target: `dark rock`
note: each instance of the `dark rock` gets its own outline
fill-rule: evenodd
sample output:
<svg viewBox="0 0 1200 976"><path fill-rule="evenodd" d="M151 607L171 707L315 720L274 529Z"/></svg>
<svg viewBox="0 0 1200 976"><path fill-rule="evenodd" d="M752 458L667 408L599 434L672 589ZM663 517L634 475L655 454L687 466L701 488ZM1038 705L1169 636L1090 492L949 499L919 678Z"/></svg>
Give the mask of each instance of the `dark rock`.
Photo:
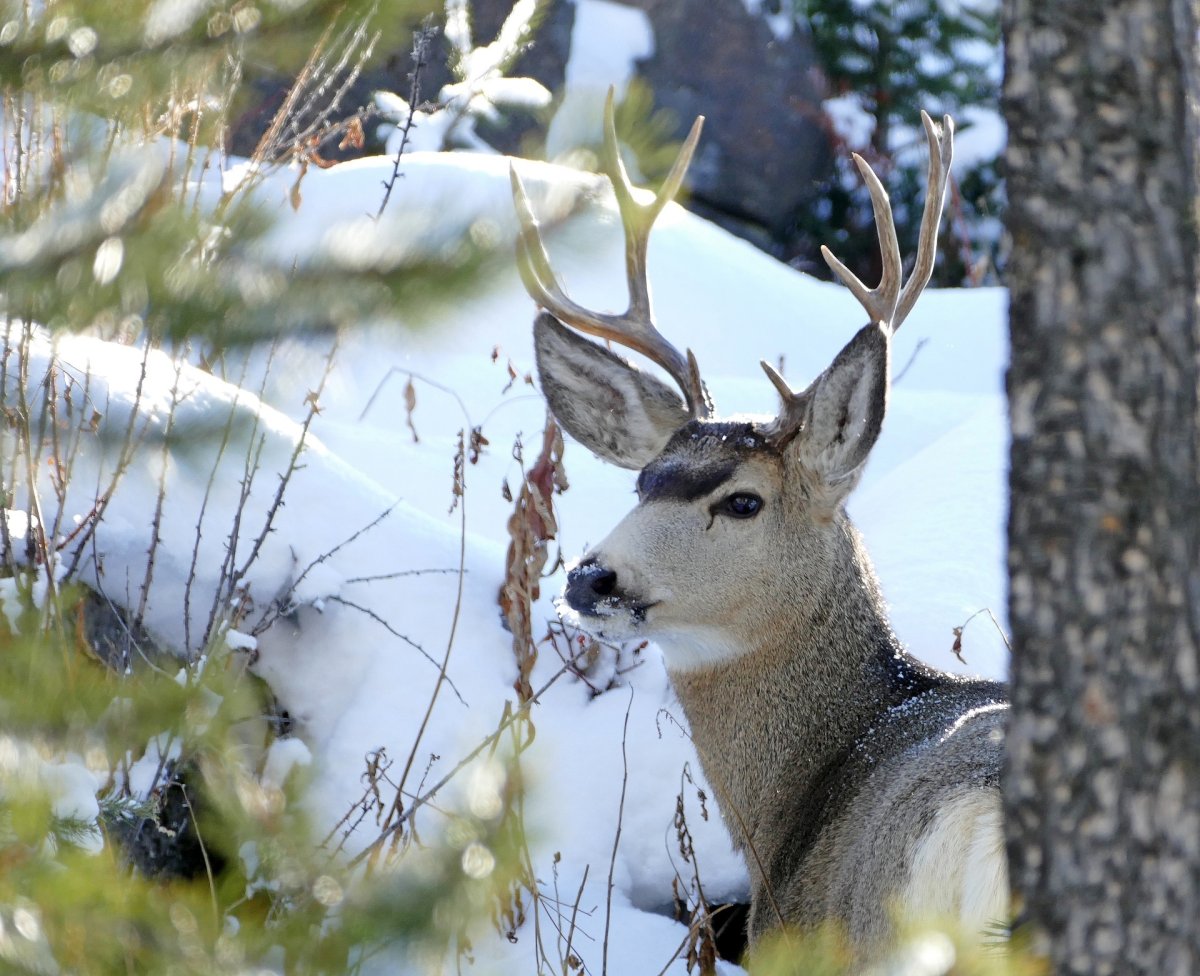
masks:
<svg viewBox="0 0 1200 976"><path fill-rule="evenodd" d="M777 238L787 232L797 211L812 204L816 186L832 166L832 154L820 106L819 73L806 35L795 31L788 40L777 39L763 18L749 14L740 0L636 0L650 18L655 34L656 54L640 68L641 77L653 87L656 103L677 113L681 138L696 115L707 116L703 152L691 180L693 198L707 207L719 224L725 214L736 222L760 225Z"/></svg>
<svg viewBox="0 0 1200 976"><path fill-rule="evenodd" d="M149 632L127 611L93 590L87 588L80 600L78 608L78 633L93 654L117 674L124 674L144 663L151 663L159 667L178 666L178 659L168 650L162 648Z"/></svg>
<svg viewBox="0 0 1200 976"><path fill-rule="evenodd" d="M749 13L741 0L633 0L628 5L644 10L654 33L655 55L639 65L639 78L651 87L656 105L675 115L675 138L681 142L696 115L706 115L705 133L689 174L689 208L775 255L783 252L798 214L812 205L833 169L833 153L821 106L823 78L807 35L797 29L786 41L776 38L764 18ZM561 92L569 52L575 7L567 0L553 0L531 47L509 73L537 78L553 92ZM510 7L509 0L474 0L476 38L492 38ZM505 133L486 133L502 152L520 152L520 137L531 122Z"/></svg>
<svg viewBox="0 0 1200 976"><path fill-rule="evenodd" d="M791 257L798 216L812 206L833 172L832 148L821 105L823 78L807 34L798 29L787 39L777 39L764 17L748 12L742 0L632 0L628 5L645 11L654 33L655 54L639 66L639 79L650 87L656 107L666 109L675 117L674 138L681 142L696 115L707 116L705 134L689 175L689 193L684 203L714 222L777 256ZM577 8L568 0L550 0L543 12L533 43L508 70L509 76L533 77L561 98ZM410 98L411 32L400 28L394 34L403 44L378 67L364 72L342 103L343 115L370 104L372 91L385 90ZM287 79L276 77L249 81L258 96L233 127L232 150L249 154L287 90ZM478 133L503 153L526 154L531 135L547 122L515 112L498 127L479 122ZM471 11L475 44L492 42L512 7L511 0L474 0ZM449 46L441 35L433 42L430 62L420 74L422 100L434 99L442 86L453 79L447 67ZM321 149L324 156L332 160L381 150L370 124L366 149L340 151L332 144Z"/></svg>
<svg viewBox="0 0 1200 976"><path fill-rule="evenodd" d="M204 846L196 831L196 809L202 805L190 783L191 778L199 778L199 771L193 767L179 768L168 766L159 785L150 798L153 808L150 816L117 819L108 825L111 836L119 841L123 855L145 878L192 878L210 873L215 877L224 869L225 859L217 850Z"/></svg>

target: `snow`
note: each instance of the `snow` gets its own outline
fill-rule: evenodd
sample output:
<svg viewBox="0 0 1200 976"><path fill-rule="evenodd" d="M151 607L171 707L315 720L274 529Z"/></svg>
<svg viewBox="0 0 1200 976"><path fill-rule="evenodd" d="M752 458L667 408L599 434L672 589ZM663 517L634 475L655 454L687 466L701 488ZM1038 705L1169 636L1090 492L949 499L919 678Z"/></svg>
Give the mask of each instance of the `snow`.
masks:
<svg viewBox="0 0 1200 976"><path fill-rule="evenodd" d="M973 106L964 108L957 118L958 126L956 133L955 158L965 169L997 159L1003 152L1007 139L1007 130L1002 116L995 110Z"/></svg>
<svg viewBox="0 0 1200 976"><path fill-rule="evenodd" d="M233 650L252 651L257 649L257 639L252 635L231 628L225 632L225 643L227 647Z"/></svg>
<svg viewBox="0 0 1200 976"><path fill-rule="evenodd" d="M152 515L162 493L161 544L147 603L146 626L167 643L194 656L203 652L221 567L252 455L259 459L242 514L237 564L259 543L241 584L245 612L223 641L258 653L253 664L295 721L296 735L273 745L261 779L280 786L296 765L308 766L303 797L321 834L362 795L365 758L382 750L399 771L410 753L432 784L496 729L517 672L497 607L511 506L500 489L521 484L512 444L520 435L527 467L540 443L545 403L523 377L532 372L531 307L508 254L486 287L444 304L412 330L377 322L342 337L307 436L301 427L326 365L328 341L287 339L272 357L251 355L241 388L157 353L66 336L34 343L28 383L40 383L54 360L103 415L100 433L123 433L135 408L142 448L119 483L95 542L104 568L86 560L82 576L118 600L142 586ZM593 973L600 970L608 873L622 788L625 796L613 883L608 962L612 972L685 972L682 959L667 966L685 931L669 917L672 878L692 878L674 839L675 796L681 792L707 897L713 901L747 898L746 872L718 818L656 648L602 651L588 682L570 675L553 680L563 661L544 643L530 683L548 688L530 714L538 734L520 759L527 783L526 816L535 876L574 894L585 873L583 931L573 947ZM964 671L951 651L952 629L985 606L1004 621L1004 295L985 289L927 293L895 341L896 384L886 427L851 506L878 567L900 637L934 665ZM773 412L776 396L757 364L786 355L785 372L794 387L818 374L861 324L862 313L844 288L807 279L674 205L662 217L651 244L650 271L662 330L694 350L722 412ZM294 173L268 177L257 190L280 219L265 245L282 265L328 258L362 232L418 257L486 222L495 241L514 235L507 159L419 153L407 159L384 220L374 229L358 215L375 212L391 159L368 159L306 174L299 211L287 201ZM538 216L575 214L546 236L567 292L583 303L611 309L625 305L620 229L610 200L589 176L521 161ZM562 552L570 560L602 537L633 503L633 473L610 468L569 442L563 459L572 485L557 501ZM114 470L114 437L82 437L62 525L87 512ZM474 973L533 972L534 942L527 922L513 942L488 931L475 933ZM438 807L493 810L501 770L476 762L438 794ZM964 634L965 670L1000 677L1007 671L1004 643L983 615ZM460 431L479 425L491 445L463 469L465 495L452 507L453 457ZM178 744L162 739L128 769L132 787L146 789L162 756L177 755ZM543 635L564 580L560 569L535 606L535 636ZM446 657L446 679L421 740L416 736ZM437 810L420 810L422 837L435 837L445 827ZM581 0L582 17L614 16L610 4ZM409 433L404 389L409 376L417 395ZM348 839L351 855L372 840L367 825ZM472 851L463 870L482 871L487 851ZM161 450L172 427L187 446ZM273 501L294 456L282 508ZM708 792L708 817L701 812L698 789ZM80 799L73 780L62 801Z"/></svg>
<svg viewBox="0 0 1200 976"><path fill-rule="evenodd" d="M265 786L281 789L295 768L311 766L312 753L301 739L292 737L278 739L269 746L260 782Z"/></svg>
<svg viewBox="0 0 1200 976"><path fill-rule="evenodd" d="M569 59L566 65L561 101L547 131L545 152L548 159L557 159L583 146L598 146L602 139L603 106L609 87L615 87L617 102L623 98L627 86L635 75L635 62L650 58L655 51L653 29L645 11L606 0L574 0L574 18Z"/></svg>
<svg viewBox="0 0 1200 976"><path fill-rule="evenodd" d="M747 12L764 20L776 40L782 42L789 41L795 31L797 17L790 4L779 4L774 12L770 9L771 5L761 0L743 0L743 4Z"/></svg>
<svg viewBox="0 0 1200 976"><path fill-rule="evenodd" d="M48 801L53 815L59 821L68 821L72 823L71 840L73 845L89 853L97 853L103 849L103 837L98 824L99 808L97 793L103 783L77 756L45 757L31 744L8 735L0 735L0 802L36 788Z"/></svg>

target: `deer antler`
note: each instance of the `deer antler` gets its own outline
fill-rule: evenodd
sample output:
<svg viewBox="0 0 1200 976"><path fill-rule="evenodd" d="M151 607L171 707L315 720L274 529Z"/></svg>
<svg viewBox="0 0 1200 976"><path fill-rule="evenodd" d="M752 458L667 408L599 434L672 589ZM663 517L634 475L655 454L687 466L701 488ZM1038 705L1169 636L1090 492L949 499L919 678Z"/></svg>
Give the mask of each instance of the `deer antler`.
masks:
<svg viewBox="0 0 1200 976"><path fill-rule="evenodd" d="M931 277L945 192L952 160L954 124L949 115L944 116L940 127L922 110L921 117L930 149L929 173L916 259L908 280L901 288L902 270L900 252L889 199L882 184L866 162L857 154L852 155L871 195L882 259L882 273L879 285L870 290L824 245L821 252L832 271L850 290L874 322L881 323L890 334L894 334L906 318ZM783 400L780 413L764 430L768 439L779 445L786 444L801 428L807 403L815 387L815 382L803 391L793 391L778 371L764 360L761 365Z"/></svg>
<svg viewBox="0 0 1200 976"><path fill-rule="evenodd" d="M564 323L583 332L618 343L639 352L664 369L682 389L692 418L710 417L712 407L691 349L684 355L661 335L653 323L647 268L648 239L654 221L678 191L697 145L704 119L698 116L659 192L649 204L638 204L618 149L614 118L614 91L610 87L605 104L603 166L612 184L624 228L629 305L624 314L600 313L582 307L566 296L554 273L524 186L515 169L509 166L513 197L521 227L518 239L518 260L522 281L534 301Z"/></svg>
<svg viewBox="0 0 1200 976"><path fill-rule="evenodd" d="M852 292L874 321L883 322L893 334L901 325L930 279L934 261L936 242L953 153L953 120L946 114L939 128L923 110L921 116L930 150L930 159L926 199L922 219L916 260L913 270L901 291L901 259L889 199L883 186L865 161L855 153L853 158L864 178L871 196L881 251L883 270L880 284L874 289L868 289L827 247L822 246L821 253L833 272Z"/></svg>

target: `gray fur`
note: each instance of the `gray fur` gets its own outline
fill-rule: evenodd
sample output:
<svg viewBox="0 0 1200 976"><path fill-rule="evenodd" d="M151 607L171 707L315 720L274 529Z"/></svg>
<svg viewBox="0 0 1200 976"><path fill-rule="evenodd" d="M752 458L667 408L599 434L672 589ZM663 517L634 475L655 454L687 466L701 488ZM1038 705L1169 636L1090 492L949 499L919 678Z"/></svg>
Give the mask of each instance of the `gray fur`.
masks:
<svg viewBox="0 0 1200 976"><path fill-rule="evenodd" d="M657 455L673 433L689 418L681 397L668 386L607 349L567 329L548 313L540 314L534 324L535 353L542 389L556 419L572 436L607 461L629 469L639 469Z"/></svg>
<svg viewBox="0 0 1200 976"><path fill-rule="evenodd" d="M835 482L854 475L865 461L881 430L886 408L888 386L890 342L884 329L877 323L865 327L844 347L831 365L815 382L803 426L804 435L798 443L804 462L812 467L818 467L829 480Z"/></svg>
<svg viewBox="0 0 1200 976"><path fill-rule="evenodd" d="M781 925L809 927L828 920L843 924L855 948L868 955L890 937L896 900L912 890L914 856L938 815L965 797L997 801L1003 748L1004 687L998 683L960 678L928 667L909 655L891 630L876 576L842 505L881 429L887 398L888 335L876 325L858 333L814 385L803 428L786 448L775 447L762 423L692 420L677 429L645 469L643 499L573 574L567 597L588 626L608 636L658 639L705 771L735 843L745 855L752 881L751 940ZM728 494L749 491L764 499L760 513L750 520L721 517ZM618 371L620 382L599 384L606 392L627 387L626 367L595 359L593 369ZM597 453L597 422L567 427ZM588 579L604 580L603 598L571 600L572 592L587 594ZM562 391L566 384L546 380L568 357L543 362L543 384ZM648 413L616 407L609 417Z"/></svg>

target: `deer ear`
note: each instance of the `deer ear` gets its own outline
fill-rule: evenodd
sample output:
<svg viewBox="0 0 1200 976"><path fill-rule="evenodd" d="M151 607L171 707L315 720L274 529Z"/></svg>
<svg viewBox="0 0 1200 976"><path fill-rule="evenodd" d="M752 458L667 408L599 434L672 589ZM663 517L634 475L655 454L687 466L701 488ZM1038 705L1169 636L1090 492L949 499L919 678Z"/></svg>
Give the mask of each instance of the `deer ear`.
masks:
<svg viewBox="0 0 1200 976"><path fill-rule="evenodd" d="M819 474L828 486L850 488L879 435L886 410L889 381L890 335L881 324L872 324L862 329L841 351L830 366L814 383L801 432L793 443L799 461Z"/></svg>
<svg viewBox="0 0 1200 976"><path fill-rule="evenodd" d="M557 420L574 438L602 458L623 468L640 469L657 456L675 431L690 419L682 398L669 387L608 350L566 328L550 314L541 313L534 322L535 351L542 389Z"/></svg>

